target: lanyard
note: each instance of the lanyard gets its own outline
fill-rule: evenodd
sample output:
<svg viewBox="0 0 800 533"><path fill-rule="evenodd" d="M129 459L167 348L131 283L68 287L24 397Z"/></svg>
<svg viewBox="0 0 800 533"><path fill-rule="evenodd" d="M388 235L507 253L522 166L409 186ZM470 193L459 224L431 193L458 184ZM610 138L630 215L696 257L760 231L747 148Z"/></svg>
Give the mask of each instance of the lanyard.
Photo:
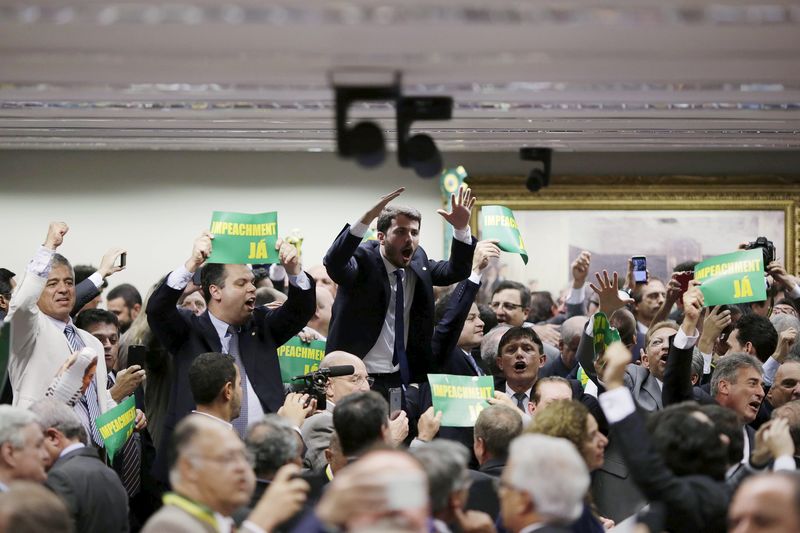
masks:
<svg viewBox="0 0 800 533"><path fill-rule="evenodd" d="M192 501L176 493L171 492L163 495L163 503L166 505L171 505L179 508L201 521L211 525L218 532L218 524L213 512L208 508Z"/></svg>

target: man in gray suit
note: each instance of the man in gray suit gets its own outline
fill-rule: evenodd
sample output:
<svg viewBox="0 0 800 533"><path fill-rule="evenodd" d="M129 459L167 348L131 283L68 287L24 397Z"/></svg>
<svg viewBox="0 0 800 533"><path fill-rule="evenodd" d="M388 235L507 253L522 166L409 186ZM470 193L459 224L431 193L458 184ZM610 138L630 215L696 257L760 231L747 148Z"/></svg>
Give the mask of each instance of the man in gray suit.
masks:
<svg viewBox="0 0 800 533"><path fill-rule="evenodd" d="M124 532L129 531L128 514L128 495L118 475L101 461L96 449L86 446L87 436L81 421L71 408L65 404L52 399L44 399L32 405L30 409L38 416L45 431L45 446L53 462L45 484L64 501L78 531L83 533Z"/></svg>

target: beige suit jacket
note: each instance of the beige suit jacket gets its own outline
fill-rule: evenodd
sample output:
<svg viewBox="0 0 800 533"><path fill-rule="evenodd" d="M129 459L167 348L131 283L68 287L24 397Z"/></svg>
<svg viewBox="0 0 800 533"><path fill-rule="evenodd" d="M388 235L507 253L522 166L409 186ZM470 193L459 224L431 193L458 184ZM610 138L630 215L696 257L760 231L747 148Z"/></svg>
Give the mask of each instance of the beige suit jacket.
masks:
<svg viewBox="0 0 800 533"><path fill-rule="evenodd" d="M198 533L202 532L212 533L216 533L216 529L209 524L194 517L185 511L177 507L170 505L165 505L149 519L140 533Z"/></svg>
<svg viewBox="0 0 800 533"><path fill-rule="evenodd" d="M37 302L48 280L27 271L11 300L9 314L6 320L11 322L11 351L9 363L9 374L14 397L13 404L25 408L44 397L47 390L60 368L72 352L65 334L43 313L39 310ZM108 372L106 368L103 345L88 332L75 328L86 346L94 350L98 356L95 379L100 411L104 412L116 406L109 393L106 384Z"/></svg>

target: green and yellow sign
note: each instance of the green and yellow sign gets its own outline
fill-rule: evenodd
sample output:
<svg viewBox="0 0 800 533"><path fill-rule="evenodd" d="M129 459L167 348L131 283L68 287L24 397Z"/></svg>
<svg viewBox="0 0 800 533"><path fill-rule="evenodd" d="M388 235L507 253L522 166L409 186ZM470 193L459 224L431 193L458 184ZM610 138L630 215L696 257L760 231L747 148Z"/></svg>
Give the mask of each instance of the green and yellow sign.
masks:
<svg viewBox="0 0 800 533"><path fill-rule="evenodd" d="M763 254L761 249L753 249L717 256L699 263L694 269L694 279L701 282L700 288L704 296L704 306L710 306L751 302L767 300L763 260Z"/></svg>
<svg viewBox="0 0 800 533"><path fill-rule="evenodd" d="M593 326L593 333L594 353L596 358L603 354L605 350L611 343L620 341L620 336L618 330L610 326L607 316L603 312L599 312L594 315Z"/></svg>
<svg viewBox="0 0 800 533"><path fill-rule="evenodd" d="M208 263L237 264L267 264L279 262L279 255L275 248L278 239L277 212L254 214L215 211L212 215L210 231L214 236L211 255L208 259Z"/></svg>
<svg viewBox="0 0 800 533"><path fill-rule="evenodd" d="M309 373L315 371L319 368L319 364L325 355L326 341L316 340L307 343L303 342L298 336L294 336L285 344L279 347L277 351L280 364L282 383L292 383L291 378Z"/></svg>
<svg viewBox="0 0 800 533"><path fill-rule="evenodd" d="M443 413L441 425L451 427L473 427L480 412L489 405L487 400L494 397L493 377L489 376L466 376L443 374L428 374L428 379L431 389L434 411Z"/></svg>
<svg viewBox="0 0 800 533"><path fill-rule="evenodd" d="M482 239L498 239L498 248L507 252L520 254L524 263L528 264L528 255L522 237L515 219L513 211L503 206L495 205L482 207L480 217L481 223Z"/></svg>
<svg viewBox="0 0 800 533"><path fill-rule="evenodd" d="M115 455L124 445L132 435L135 427L136 411L134 396L130 395L115 407L97 417L95 421L96 426L104 442L107 455L112 462Z"/></svg>

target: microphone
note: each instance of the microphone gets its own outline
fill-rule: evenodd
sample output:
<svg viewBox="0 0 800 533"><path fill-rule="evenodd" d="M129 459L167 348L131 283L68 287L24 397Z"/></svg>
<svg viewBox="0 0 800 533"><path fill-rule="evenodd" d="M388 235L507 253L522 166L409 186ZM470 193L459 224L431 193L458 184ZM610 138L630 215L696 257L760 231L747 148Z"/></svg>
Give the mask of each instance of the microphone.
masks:
<svg viewBox="0 0 800 533"><path fill-rule="evenodd" d="M345 376L354 374L355 370L353 365L339 365L320 369L314 372L303 375L293 377L291 381L298 380L303 380L312 378L316 375L321 375L327 378Z"/></svg>

